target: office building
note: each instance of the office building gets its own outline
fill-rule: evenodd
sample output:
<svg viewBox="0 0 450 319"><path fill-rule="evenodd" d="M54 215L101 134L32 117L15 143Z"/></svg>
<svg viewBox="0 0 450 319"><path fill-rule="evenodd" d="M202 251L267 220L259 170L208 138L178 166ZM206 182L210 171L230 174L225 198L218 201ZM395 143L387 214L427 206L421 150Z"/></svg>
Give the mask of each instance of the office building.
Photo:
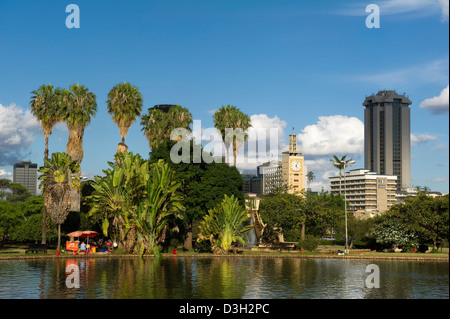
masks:
<svg viewBox="0 0 450 319"><path fill-rule="evenodd" d="M37 195L37 164L28 161L25 161L14 164L13 169L13 182L20 184L25 187L26 187L29 192L33 195Z"/></svg>
<svg viewBox="0 0 450 319"><path fill-rule="evenodd" d="M379 174L393 175L397 176L397 191L411 187L410 174L410 110L409 106L413 103L404 95L400 95L391 90L384 90L365 98L363 105L365 106L364 115L364 153L365 169L375 172Z"/></svg>
<svg viewBox="0 0 450 319"><path fill-rule="evenodd" d="M274 161L272 162L268 162L258 166L257 169L257 176L261 178L261 193L256 193L265 195L273 192L282 188L283 183L282 176L282 166L280 161Z"/></svg>
<svg viewBox="0 0 450 319"><path fill-rule="evenodd" d="M344 173L340 180L339 176L329 178L331 186L330 192L337 195L340 194L344 196L349 204L348 211L360 216L366 214L368 218L373 216L378 213L382 213L388 210L392 205L396 203L396 192L397 176L393 175L386 175L380 174L364 169L356 169Z"/></svg>
<svg viewBox="0 0 450 319"><path fill-rule="evenodd" d="M245 193L262 194L262 178L261 176L249 175L242 175L243 183L243 192Z"/></svg>

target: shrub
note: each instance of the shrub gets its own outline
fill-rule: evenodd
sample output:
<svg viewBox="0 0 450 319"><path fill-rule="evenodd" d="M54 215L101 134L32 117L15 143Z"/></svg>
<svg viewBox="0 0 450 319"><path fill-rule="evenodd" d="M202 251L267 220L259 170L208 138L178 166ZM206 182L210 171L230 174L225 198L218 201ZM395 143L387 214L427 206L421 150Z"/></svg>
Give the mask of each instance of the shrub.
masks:
<svg viewBox="0 0 450 319"><path fill-rule="evenodd" d="M299 247L304 249L308 251L312 251L316 250L320 243L320 239L313 236L307 235L309 236L306 236L305 240L300 240L298 244Z"/></svg>

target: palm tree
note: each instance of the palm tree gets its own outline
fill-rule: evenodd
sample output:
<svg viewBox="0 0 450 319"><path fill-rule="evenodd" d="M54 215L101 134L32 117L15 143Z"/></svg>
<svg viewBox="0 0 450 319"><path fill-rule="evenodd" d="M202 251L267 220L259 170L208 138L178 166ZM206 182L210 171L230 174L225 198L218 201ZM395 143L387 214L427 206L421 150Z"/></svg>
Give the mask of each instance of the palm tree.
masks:
<svg viewBox="0 0 450 319"><path fill-rule="evenodd" d="M152 165L152 173L146 187L147 191L145 197L140 201L136 211L136 224L138 239L142 244L140 248L141 257L146 250L159 256L159 243L164 242L170 216L181 218L180 213L184 210L181 197L177 191L181 184L173 179L175 172L162 160L160 160Z"/></svg>
<svg viewBox="0 0 450 319"><path fill-rule="evenodd" d="M251 127L251 122L249 116L243 113L235 106L227 105L226 107L222 106L214 115L214 124L220 133L226 149L226 162L229 163L229 149L231 145L233 149L234 166L236 166L237 151L244 143L248 136L245 132Z"/></svg>
<svg viewBox="0 0 450 319"><path fill-rule="evenodd" d="M308 183L309 182L311 182L315 180L315 176L314 172L310 171L308 171L307 176Z"/></svg>
<svg viewBox="0 0 450 319"><path fill-rule="evenodd" d="M178 105L170 107L167 113L159 109L151 108L148 109L148 114L143 115L141 121L142 129L149 142L149 148L154 149L166 140L171 139L172 134L177 137L178 142L185 136L183 136L186 131L190 132L191 130L190 126L192 123L192 115L187 108L186 109Z"/></svg>
<svg viewBox="0 0 450 319"><path fill-rule="evenodd" d="M146 251L158 254L158 244L164 241L169 219L173 217L181 217L177 214L183 209L180 196L177 191L180 184L174 181L174 172L161 160L153 164L142 159L139 154L127 153L118 153L116 161L110 164L111 168L105 171L106 177L95 176L92 185L94 192L88 198L91 208L89 215L100 220L102 225L103 234L119 240L122 247L127 251L139 250L141 255Z"/></svg>
<svg viewBox="0 0 450 319"><path fill-rule="evenodd" d="M346 160L347 155L345 155L341 158L340 159L335 155L334 154L332 159L329 160L332 162L333 166L337 168L339 171L339 181L340 179L339 188L339 194L341 194L341 184L342 172L351 162L355 162L351 159Z"/></svg>
<svg viewBox="0 0 450 319"><path fill-rule="evenodd" d="M97 110L96 96L86 87L77 83L70 86L69 90L64 90L61 95L62 118L69 130L69 136L66 148L66 153L70 155L72 159L76 161L80 166L84 155L83 148L83 139L85 127L90 123L91 119L95 114ZM71 188L71 211L80 211L80 195L78 189L74 188Z"/></svg>
<svg viewBox="0 0 450 319"><path fill-rule="evenodd" d="M32 114L35 116L42 126L45 142L44 159L48 159L49 150L48 147L49 134L51 136L54 125L61 120L59 109L59 103L62 90L58 88L54 90L52 85L42 85L39 89L31 92L33 94L31 98L30 105ZM46 244L46 231L47 209L45 205L43 205L42 224L42 244Z"/></svg>
<svg viewBox="0 0 450 319"><path fill-rule="evenodd" d="M209 210L208 215L206 215L201 223L200 228L199 241L209 239L211 243L214 252L227 253L233 242L238 241L245 244L244 235L253 228L253 225L244 225L248 218L248 213L246 209L240 205L238 199L233 196L229 197L225 194L223 201L213 208Z"/></svg>
<svg viewBox="0 0 450 319"><path fill-rule="evenodd" d="M32 114L35 116L40 123L42 127L45 139L45 145L44 158L48 160L48 141L49 137L52 133L52 130L55 124L61 120L58 105L59 97L61 93L61 89L58 88L54 90L52 85L42 85L39 89L31 92L33 95L31 98L30 105Z"/></svg>
<svg viewBox="0 0 450 319"><path fill-rule="evenodd" d="M62 96L63 116L63 120L66 124L69 130L69 138L66 147L66 151L80 166L84 155L82 146L85 127L90 123L91 119L95 114L97 110L96 96L86 87L77 83L70 86L69 90L64 90Z"/></svg>
<svg viewBox="0 0 450 319"><path fill-rule="evenodd" d="M57 250L59 253L61 246L61 230L60 232L61 225L65 220L69 212L71 204L71 200L70 191L71 187L80 188L79 180L77 177L80 170L79 164L71 159L71 157L66 153L53 153L51 160L44 159L44 166L39 168L39 172L43 174L39 178L41 181L41 186L44 196L44 203L51 218L58 226L58 241Z"/></svg>
<svg viewBox="0 0 450 319"><path fill-rule="evenodd" d="M141 109L143 104L143 98L137 87L130 84L130 83L125 82L115 85L110 91L108 95L107 105L108 107L108 113L112 115L113 121L117 124L122 140L118 145L117 152L125 152L129 149L125 143L125 138L131 125L141 113Z"/></svg>

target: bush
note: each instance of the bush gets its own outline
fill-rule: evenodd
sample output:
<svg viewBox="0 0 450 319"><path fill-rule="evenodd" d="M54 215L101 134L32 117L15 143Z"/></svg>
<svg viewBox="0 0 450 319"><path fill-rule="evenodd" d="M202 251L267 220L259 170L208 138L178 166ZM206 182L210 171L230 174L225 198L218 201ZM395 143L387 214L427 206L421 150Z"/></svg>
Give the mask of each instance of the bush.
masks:
<svg viewBox="0 0 450 319"><path fill-rule="evenodd" d="M209 240L203 240L201 241L195 241L194 247L197 252L204 253L211 253L212 249L211 244Z"/></svg>
<svg viewBox="0 0 450 319"><path fill-rule="evenodd" d="M316 250L320 243L320 239L313 236L307 235L309 236L306 236L305 240L301 240L297 243L299 247L308 251L312 251Z"/></svg>

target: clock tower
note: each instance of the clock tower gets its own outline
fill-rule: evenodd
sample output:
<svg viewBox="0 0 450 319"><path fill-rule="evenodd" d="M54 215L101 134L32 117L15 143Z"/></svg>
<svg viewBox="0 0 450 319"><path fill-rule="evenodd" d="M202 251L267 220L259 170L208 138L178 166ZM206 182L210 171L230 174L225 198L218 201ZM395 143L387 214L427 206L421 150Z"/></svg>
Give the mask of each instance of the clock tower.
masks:
<svg viewBox="0 0 450 319"><path fill-rule="evenodd" d="M291 134L289 137L289 151L283 152L282 157L282 171L283 185L288 187L288 192L292 194L299 193L307 188L306 181L307 170L304 161L303 153L297 150L297 135Z"/></svg>

